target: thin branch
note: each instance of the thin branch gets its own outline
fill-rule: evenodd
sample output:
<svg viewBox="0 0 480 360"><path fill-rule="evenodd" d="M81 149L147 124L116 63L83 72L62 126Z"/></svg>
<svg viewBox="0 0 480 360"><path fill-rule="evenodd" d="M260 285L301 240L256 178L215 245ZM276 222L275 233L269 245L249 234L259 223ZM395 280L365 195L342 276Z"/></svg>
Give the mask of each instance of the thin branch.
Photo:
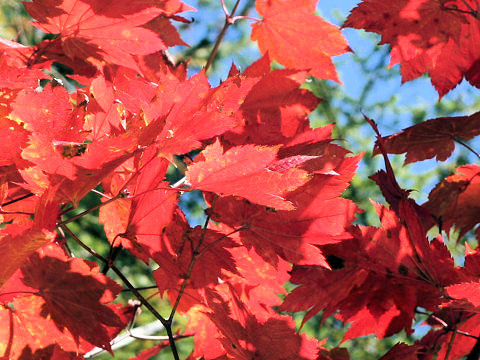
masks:
<svg viewBox="0 0 480 360"><path fill-rule="evenodd" d="M111 197L95 189L92 189L91 192L93 192L99 195L108 199L111 199Z"/></svg>
<svg viewBox="0 0 480 360"><path fill-rule="evenodd" d="M162 341L167 340L170 338L167 336L158 336L140 335L134 334L131 330L127 330L128 334L133 338L140 340L147 340ZM179 335L172 335L175 340L187 338L193 336L191 335L183 335L177 334Z"/></svg>
<svg viewBox="0 0 480 360"><path fill-rule="evenodd" d="M17 202L28 198L34 196L34 194L32 193L25 195L15 199L9 201L5 203L1 204L1 207L3 207Z"/></svg>
<svg viewBox="0 0 480 360"><path fill-rule="evenodd" d="M96 205L91 208L84 211L83 212L63 221L58 223L57 226L61 227L82 217L89 213L90 213L110 203L126 196L126 193L122 192L120 193L114 197L106 201Z"/></svg>
<svg viewBox="0 0 480 360"><path fill-rule="evenodd" d="M197 245L193 251L191 260L187 271L178 294L177 298L169 316L168 322L171 323L175 314L178 305L187 285L187 283L191 276L193 269L195 263L198 258L200 248L202 244L206 234L208 225L210 221L213 210L217 197L214 197L213 201L204 224L203 231L201 235Z"/></svg>
<svg viewBox="0 0 480 360"><path fill-rule="evenodd" d="M235 16L230 18L230 22L232 22L232 24L239 20L245 19L246 20L251 20L257 22L261 22L262 20L258 18L247 16Z"/></svg>
<svg viewBox="0 0 480 360"><path fill-rule="evenodd" d="M234 230L229 233L222 236L216 240L209 244L198 253L197 259L199 258L212 247L219 243L222 240L242 230L247 229L247 226L243 226Z"/></svg>
<svg viewBox="0 0 480 360"><path fill-rule="evenodd" d="M122 247L121 243L119 246L115 247L114 246L115 241L119 235L116 235L112 242L110 243L110 247L109 254L107 260L107 261L101 271L102 274L106 275L112 263L113 263L120 252L122 248Z"/></svg>
<svg viewBox="0 0 480 360"><path fill-rule="evenodd" d="M162 324L165 328L167 332L171 349L173 355L175 360L180 360L171 328L171 319L167 320L162 317L160 313L156 310L130 282L120 270L113 263L109 266L115 273L137 298ZM84 243L65 225L65 224L61 225L62 229L72 237L80 246L86 250L95 257L100 260L106 263L108 260Z"/></svg>
<svg viewBox="0 0 480 360"><path fill-rule="evenodd" d="M448 344L447 350L445 354L444 360L448 360L448 358L452 350L455 337L456 337L456 328L454 329L452 329L452 333L451 338Z"/></svg>
<svg viewBox="0 0 480 360"><path fill-rule="evenodd" d="M224 0L221 0L221 4L224 12L226 16L226 17L230 17L230 14L227 8Z"/></svg>
<svg viewBox="0 0 480 360"><path fill-rule="evenodd" d="M59 225L64 232L66 233L76 242L84 249L91 254L91 255L104 262L108 260L87 245L82 242L66 225Z"/></svg>
<svg viewBox="0 0 480 360"><path fill-rule="evenodd" d="M230 14L228 11L225 6L224 11L226 10L225 15L226 18L224 26L219 35L212 50L205 66L205 73L209 69L213 62L218 51L220 45L228 29L232 24L231 19L234 15L239 6L240 0L237 0Z"/></svg>
<svg viewBox="0 0 480 360"><path fill-rule="evenodd" d="M65 206L62 207L62 211L60 212L59 217L60 217L64 215L73 210L74 210L74 207L71 205L67 207Z"/></svg>
<svg viewBox="0 0 480 360"><path fill-rule="evenodd" d="M187 178L185 177L183 177L172 185L171 184L171 188L177 188L181 186L187 182Z"/></svg>
<svg viewBox="0 0 480 360"><path fill-rule="evenodd" d="M154 289L156 289L159 287L156 285L152 285L150 286L138 287L134 288L138 291ZM130 292L133 290L126 288L128 289L124 289L120 291L122 292Z"/></svg>

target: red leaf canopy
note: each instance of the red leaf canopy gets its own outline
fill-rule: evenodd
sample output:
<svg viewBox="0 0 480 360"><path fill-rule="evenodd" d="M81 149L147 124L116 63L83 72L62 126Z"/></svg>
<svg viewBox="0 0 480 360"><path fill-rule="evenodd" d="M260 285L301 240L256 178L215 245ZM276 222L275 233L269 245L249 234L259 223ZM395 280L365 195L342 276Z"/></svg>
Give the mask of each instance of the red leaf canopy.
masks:
<svg viewBox="0 0 480 360"><path fill-rule="evenodd" d="M196 356L203 356L207 359L218 358L219 355L225 355L229 358L245 360L255 358L270 360L303 360L316 358L319 348L317 342L303 334L296 333L294 329L295 325L291 318L266 311L252 313L246 304L240 301L235 289L224 284L220 284L217 291L207 290L205 314L199 313L196 325L200 328L203 328L208 331L197 332L200 338L199 343L206 343L202 351L196 352Z"/></svg>
<svg viewBox="0 0 480 360"><path fill-rule="evenodd" d="M332 269L299 266L294 269L291 282L301 285L288 295L281 308L288 311L309 310L304 321L310 319L314 314L323 309L325 317L340 309L338 317L345 322L353 322L343 340L374 333L380 338L389 336L403 329L412 333L411 325L417 305L426 309L434 308L442 303L438 289L458 281L459 275L455 270L452 257L442 242L437 239L428 244L425 234L412 234L408 226L403 226L395 212L377 204L376 209L382 224L381 228L366 227L350 228L354 239L321 247Z"/></svg>

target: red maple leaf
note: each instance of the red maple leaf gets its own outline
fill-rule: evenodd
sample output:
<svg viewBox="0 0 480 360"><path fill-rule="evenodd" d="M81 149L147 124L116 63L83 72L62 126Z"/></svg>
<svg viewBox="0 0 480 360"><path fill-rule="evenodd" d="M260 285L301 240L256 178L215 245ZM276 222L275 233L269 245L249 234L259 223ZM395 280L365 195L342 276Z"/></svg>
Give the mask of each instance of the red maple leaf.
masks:
<svg viewBox="0 0 480 360"><path fill-rule="evenodd" d="M240 241L249 248L253 246L258 254L271 264L276 264L279 257L298 264L321 264L328 266L317 245L338 242L351 236L344 231L354 219L357 209L352 202L338 196L344 191L355 171L359 157L346 157L347 151L331 143L330 134L332 126L328 126L299 134L278 151L280 159L270 166L273 171L298 167L314 174L311 180L304 185L288 193L285 198L297 207L289 211L276 211L231 197L217 199L213 211L213 219L221 222L233 229L239 229Z"/></svg>
<svg viewBox="0 0 480 360"><path fill-rule="evenodd" d="M22 149L26 148L28 144L28 138L29 132L16 122L7 118L2 116L0 120L0 166L8 166L14 164L20 168L27 166L28 162L25 162L21 157Z"/></svg>
<svg viewBox="0 0 480 360"><path fill-rule="evenodd" d="M155 138L160 152L168 157L172 154L183 154L202 147L202 140L210 139L232 129L239 124L236 113L252 87L259 80L239 74L231 76L215 88L211 88L204 71L183 82L172 75L165 78L158 88L154 100L150 106L144 109L144 118L149 122L142 140L148 142Z"/></svg>
<svg viewBox="0 0 480 360"><path fill-rule="evenodd" d="M410 346L404 343L397 343L394 347L389 350L386 354L378 360L394 360L398 359L411 360L417 360L420 353L423 355L424 353L419 346L416 345Z"/></svg>
<svg viewBox="0 0 480 360"><path fill-rule="evenodd" d="M228 250L238 245L222 234L210 229L204 230L199 227L190 228L183 214L177 211L171 223L162 234L152 258L161 266L154 273L154 277L161 292L168 290L174 290L170 296L175 299L178 294L178 289L188 273L193 257L195 257L194 267L188 280L188 289L200 289L217 284L220 278L224 278L222 271L226 270L234 274L239 274L236 268L234 259Z"/></svg>
<svg viewBox="0 0 480 360"><path fill-rule="evenodd" d="M245 360L253 358L287 360L299 359L304 360L317 358L319 348L317 342L303 334L296 333L294 321L289 317L267 312L251 312L247 305L241 302L234 288L222 283L214 290L207 290L206 303L207 307L203 308L204 314L200 313L190 315L196 317L196 326L205 329L201 332L195 330L191 324L189 328L195 332L196 356L203 356L207 359L212 359L224 355L232 358ZM205 323L210 321L214 326Z"/></svg>
<svg viewBox="0 0 480 360"><path fill-rule="evenodd" d="M131 187L131 193L129 201L129 212L120 210L121 214L128 215L127 225L125 231L117 233L122 245L133 252L134 255L148 263L148 259L160 248L160 241L163 231L172 220L178 199L177 193L174 189L169 190L169 184L163 181L169 164L164 158L160 158L156 156L155 148L151 147L141 156L137 156L135 163L135 172L136 180L135 185ZM126 204L119 204L121 210ZM112 244L119 245L114 243L115 238L112 238Z"/></svg>
<svg viewBox="0 0 480 360"><path fill-rule="evenodd" d="M104 66L101 73L98 73L96 77L90 80L90 87L84 96L88 96L88 102L85 127L90 132L89 136L89 140L97 140L105 136L109 136L113 133L118 134L130 130L127 125L131 121L130 117L140 115L144 109L148 109L155 95L158 85L147 81L143 78L138 76L138 72L131 69L119 66Z"/></svg>
<svg viewBox="0 0 480 360"><path fill-rule="evenodd" d="M137 69L136 62L132 55L147 55L166 48L170 45L186 45L180 39L174 27L167 22L163 24L169 31L156 32L155 26L147 23L155 20L158 16L171 17L176 13L193 9L176 0L173 0L159 6L156 1L128 0L117 1L114 5L98 1L64 0L60 2L49 0L36 0L25 4L27 11L37 20L33 24L44 32L58 35L54 42L60 42L63 54L72 59L77 58L87 60L89 57ZM47 45L43 52L47 51L51 45Z"/></svg>
<svg viewBox="0 0 480 360"><path fill-rule="evenodd" d="M469 14L470 8L476 8L476 1L448 1L450 2L419 0L392 0L388 1L376 0L365 0L353 9L344 26L368 30L382 35L382 43L388 43L392 46L390 66L401 62L402 81L410 81L428 72L432 82L441 97L458 85L464 76L474 85L478 86L478 79L473 71L480 56L480 50L475 44L480 40L480 26L477 19Z"/></svg>
<svg viewBox="0 0 480 360"><path fill-rule="evenodd" d="M181 81L185 81L187 76L187 67L186 63L182 63L175 65L173 61L165 51L161 51L148 55L138 57L138 65L146 80L150 81L154 83L160 83L164 81L162 79L172 75Z"/></svg>
<svg viewBox="0 0 480 360"><path fill-rule="evenodd" d="M255 4L257 11L263 18L260 22L253 24L251 37L252 41L258 41L258 45L262 53L268 53L272 59L291 69L308 70L314 77L339 81L333 62L330 57L345 53L348 49L347 42L338 28L315 15L315 11L317 0L257 0ZM323 40L312 43L313 38Z"/></svg>
<svg viewBox="0 0 480 360"><path fill-rule="evenodd" d="M50 345L44 348L37 350L33 352L30 346L28 345L24 348L18 360L43 360L47 359L52 360L80 360L85 358L72 351L68 352L63 350L59 345L55 344L56 345Z"/></svg>
<svg viewBox="0 0 480 360"><path fill-rule="evenodd" d="M30 256L39 248L55 240L56 234L54 230L59 210L58 205L53 199L55 195L55 188L51 188L38 200L35 210L35 217L33 222L29 220L22 225L14 224L7 225L0 233L0 250L2 254L8 255L8 261L5 261L0 269L0 288L4 283L21 265Z"/></svg>
<svg viewBox="0 0 480 360"><path fill-rule="evenodd" d="M235 272L229 272L222 278L234 285L238 295L242 302L248 303L252 312L261 312L272 308L281 304L281 300L278 294L287 294L283 286L290 278L291 265L286 260L278 259L275 266L266 261L252 249L248 249L244 246L238 246L227 249L234 259L235 265ZM222 228L221 224L218 229Z"/></svg>
<svg viewBox="0 0 480 360"><path fill-rule="evenodd" d="M463 140L469 140L476 136L480 135L480 113L476 113L469 116L450 117L431 119L405 129L398 133L382 138L383 144L387 153L397 154L406 153L405 164L428 159L436 157L437 161L445 161L453 152L456 138ZM375 155L381 153L380 149L377 142L373 154Z"/></svg>
<svg viewBox="0 0 480 360"><path fill-rule="evenodd" d="M126 325L113 309L106 305L114 300L122 288L113 281L98 272L98 267L81 259L69 259L58 249L46 248L45 250L31 256L22 267L23 281L25 285L38 290L35 294L42 298L44 302L42 306L41 315L48 317L54 322L59 329L67 328L77 342L80 337L95 345L109 350L111 337L104 326L122 328Z"/></svg>
<svg viewBox="0 0 480 360"><path fill-rule="evenodd" d="M436 239L427 247L418 245L423 241L427 243L426 234L417 239L410 239L415 234L402 224L395 212L377 204L376 209L382 223L382 228L365 227L352 227L351 231L354 239L335 244L320 246L332 270L318 267L299 267L294 269L291 281L296 284L302 284L288 295L281 308L288 311L309 310L304 321L309 319L320 310L324 309L324 318L340 310L338 317L346 322L353 322L343 340L374 333L380 338L394 334L404 328L408 332L412 331L411 326L417 305L430 310L442 303L441 294L437 289L456 283L459 277L449 252L443 243ZM418 248L424 249L420 256Z"/></svg>
<svg viewBox="0 0 480 360"><path fill-rule="evenodd" d="M320 101L314 94L305 89L299 88L306 79L307 73L302 71L284 70L276 70L270 72L269 57L265 56L245 70L244 75L253 78L260 77L250 91L241 106L239 116L244 124L235 128L222 137L234 145L239 145L249 143L261 145L274 145L286 142L296 135L309 129L309 122L307 117L316 107Z"/></svg>
<svg viewBox="0 0 480 360"><path fill-rule="evenodd" d="M213 192L223 195L234 195L243 197L253 202L278 209L291 210L295 207L282 196L286 193L298 187L309 180L308 172L293 168L283 172L273 171L269 169L276 157L279 148L248 145L231 148L224 153L222 146L218 140L213 144L207 147L202 153L203 159L189 166L186 176L192 188Z"/></svg>
<svg viewBox="0 0 480 360"><path fill-rule="evenodd" d="M460 231L459 238L474 227L480 222L479 211L479 206L475 199L476 199L480 190L480 167L477 165L465 165L457 168L457 173L448 177L443 180L430 192L428 201L422 206L430 211L433 216L447 232L454 224Z"/></svg>
<svg viewBox="0 0 480 360"><path fill-rule="evenodd" d="M13 303L13 308L4 305L0 316L4 319L3 323L11 325L2 328L0 346L1 353L10 353L11 358L16 358L28 346L33 346L32 352L52 344L59 344L65 351L87 351L95 345L111 351L109 341L129 322L128 315L119 306L107 304L113 301L121 289L114 281L100 274L96 265L81 259L69 259L58 246L50 245L40 249L25 262L17 275L22 284L15 278L12 285L6 284L0 292L17 290ZM16 283L18 288L12 287Z"/></svg>

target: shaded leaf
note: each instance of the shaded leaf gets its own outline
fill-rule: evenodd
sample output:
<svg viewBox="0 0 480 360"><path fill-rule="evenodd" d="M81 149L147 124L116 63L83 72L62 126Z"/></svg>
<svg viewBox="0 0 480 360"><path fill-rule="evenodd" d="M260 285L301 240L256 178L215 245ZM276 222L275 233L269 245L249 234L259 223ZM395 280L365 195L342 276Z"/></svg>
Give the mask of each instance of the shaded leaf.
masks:
<svg viewBox="0 0 480 360"><path fill-rule="evenodd" d="M480 25L477 19L469 13L469 7L476 8L476 1L463 1L457 0L445 2L441 1L413 0L365 0L353 9L344 26L356 28L378 33L382 35L382 43L388 43L392 46L390 66L401 62L402 82L410 81L426 73L430 75L432 83L441 97L456 86L465 76L474 86L479 86L478 79L474 71L478 66L477 61L480 57L480 50L476 45L480 38Z"/></svg>
<svg viewBox="0 0 480 360"><path fill-rule="evenodd" d="M451 117L431 119L405 129L398 133L382 138L386 152L394 154L406 153L405 164L428 159L435 157L437 161L444 161L450 156L455 147L455 137L464 140L469 140L480 134L480 113L476 113L470 116ZM377 144L373 153L375 155L381 153Z"/></svg>
<svg viewBox="0 0 480 360"><path fill-rule="evenodd" d="M476 200L480 189L480 167L477 165L465 165L457 168L457 173L448 177L443 180L430 192L428 201L422 207L428 209L445 230L449 230L454 224L460 231L459 238L461 238L465 233L473 228L476 224L480 222L479 211L479 206Z"/></svg>

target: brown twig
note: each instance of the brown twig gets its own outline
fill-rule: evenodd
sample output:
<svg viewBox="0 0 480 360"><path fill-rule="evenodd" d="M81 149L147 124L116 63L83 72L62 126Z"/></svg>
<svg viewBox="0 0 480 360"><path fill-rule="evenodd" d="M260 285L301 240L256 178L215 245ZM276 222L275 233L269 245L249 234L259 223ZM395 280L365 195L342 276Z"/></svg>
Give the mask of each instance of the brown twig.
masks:
<svg viewBox="0 0 480 360"><path fill-rule="evenodd" d="M479 11L478 9L473 9L470 4L466 1L462 0L463 4L469 9L467 10L460 9L457 7L449 7L447 6L442 3L441 5L441 9L444 10L458 12L464 14L470 15L477 19L478 20L480 20ZM478 4L477 2L477 6L478 8Z"/></svg>
<svg viewBox="0 0 480 360"><path fill-rule="evenodd" d="M191 276L193 269L195 263L200 253L199 251L205 237L210 220L217 197L215 197L212 202L211 206L204 224L203 231L200 237L199 241L197 245L193 251L191 260L187 271L185 277L183 281L176 300L174 304L168 319L168 322L172 323L178 305L187 285L187 283Z"/></svg>
<svg viewBox="0 0 480 360"><path fill-rule="evenodd" d="M229 233L222 236L216 240L209 244L198 253L197 259L199 258L206 252L211 248L217 244L222 240L242 230L248 229L247 228L247 226L243 226L234 230Z"/></svg>
<svg viewBox="0 0 480 360"><path fill-rule="evenodd" d="M89 213L90 213L110 203L126 196L126 193L122 192L120 193L114 197L106 201L96 205L76 215L57 224L57 227L61 227L82 217Z"/></svg>
<svg viewBox="0 0 480 360"><path fill-rule="evenodd" d="M168 336L171 349L175 360L180 360L177 349L176 350L175 340L174 336L172 332L171 325L172 321L170 319L166 320L148 301L130 282L120 270L112 263L110 267L115 273L122 281L127 287L137 298L162 324L165 328ZM69 234L71 238L75 241L83 248L96 258L106 263L108 260L84 243L64 224L60 226L65 232Z"/></svg>
<svg viewBox="0 0 480 360"><path fill-rule="evenodd" d="M156 289L158 288L157 285L153 285L149 286L139 287L134 288L138 291L145 290ZM131 292L132 290L128 288L126 289L121 290L121 292Z"/></svg>
<svg viewBox="0 0 480 360"><path fill-rule="evenodd" d="M34 196L34 194L32 193L25 195L15 199L9 201L5 203L1 204L1 207L3 207L17 202L28 198Z"/></svg>
<svg viewBox="0 0 480 360"><path fill-rule="evenodd" d="M218 51L220 45L228 29L233 23L231 20L238 8L240 1L241 0L237 0L230 14L228 11L224 5L224 4L223 0L222 0L222 4L225 14L226 19L225 22L224 26L219 34L205 66L205 73L209 69L213 62Z"/></svg>

